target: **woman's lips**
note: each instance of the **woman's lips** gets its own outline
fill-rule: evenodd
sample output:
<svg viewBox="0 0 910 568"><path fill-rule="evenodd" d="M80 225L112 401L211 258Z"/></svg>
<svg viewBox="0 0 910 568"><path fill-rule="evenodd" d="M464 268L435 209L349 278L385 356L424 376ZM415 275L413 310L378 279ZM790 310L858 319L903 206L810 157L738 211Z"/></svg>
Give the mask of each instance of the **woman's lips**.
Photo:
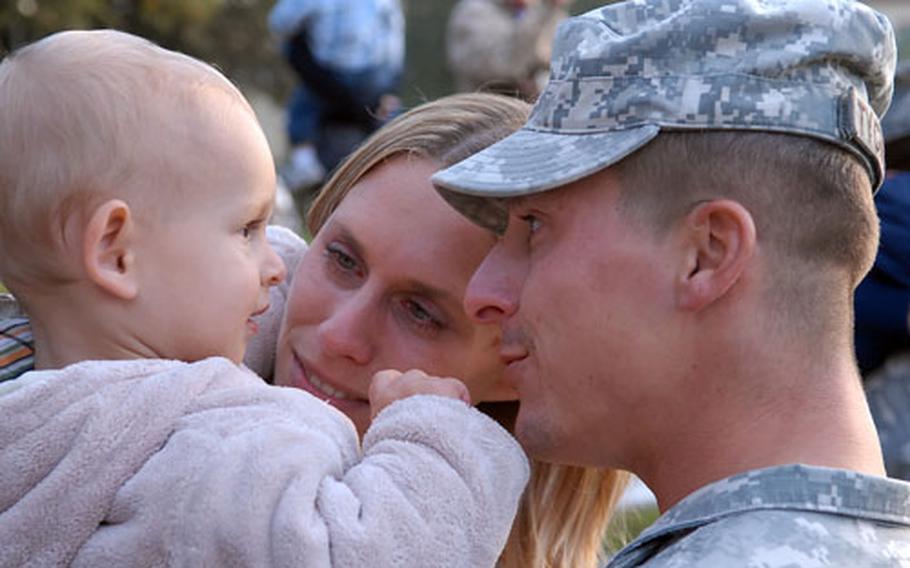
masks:
<svg viewBox="0 0 910 568"><path fill-rule="evenodd" d="M364 401L367 399L360 398L356 394L341 390L330 384L305 366L298 357L294 353L294 361L298 371L295 383L301 383L292 385L307 391L324 399L330 399L340 401L348 400L357 401L355 400Z"/></svg>
<svg viewBox="0 0 910 568"><path fill-rule="evenodd" d="M315 375L311 373L306 374L306 378L310 383L311 385L324 394L332 398L341 399L345 399L350 398L343 392L338 390L323 382Z"/></svg>

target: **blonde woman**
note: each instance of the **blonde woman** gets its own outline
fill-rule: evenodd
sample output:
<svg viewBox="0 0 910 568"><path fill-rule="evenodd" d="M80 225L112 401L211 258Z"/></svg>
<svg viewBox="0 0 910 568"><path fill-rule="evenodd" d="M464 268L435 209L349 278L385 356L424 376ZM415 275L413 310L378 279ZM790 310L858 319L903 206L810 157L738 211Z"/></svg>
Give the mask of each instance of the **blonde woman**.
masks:
<svg viewBox="0 0 910 568"><path fill-rule="evenodd" d="M365 390L372 373L385 368L420 368L434 375L459 377L467 384L474 402L510 428L517 406L512 388L502 382L498 327L475 324L464 312L460 301L471 275L494 241L492 235L468 222L446 204L431 187L429 175L478 151L521 127L531 107L522 101L486 93L449 96L420 106L387 124L339 166L309 211L307 224L315 239L293 275L277 350L274 383L303 388L344 410L363 431L370 419ZM607 524L628 477L624 473L533 462L532 477L499 566L506 568L585 568L597 565Z"/></svg>

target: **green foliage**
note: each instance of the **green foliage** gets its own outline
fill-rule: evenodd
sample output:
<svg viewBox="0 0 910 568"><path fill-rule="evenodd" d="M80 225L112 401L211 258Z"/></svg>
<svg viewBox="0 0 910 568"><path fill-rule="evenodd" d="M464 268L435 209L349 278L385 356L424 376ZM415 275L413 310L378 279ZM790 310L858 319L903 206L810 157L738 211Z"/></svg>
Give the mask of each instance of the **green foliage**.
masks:
<svg viewBox="0 0 910 568"><path fill-rule="evenodd" d="M266 16L273 3L253 0L9 0L0 6L0 54L60 30L73 29L114 28L137 34L169 48L185 52L219 67L235 81L256 86L283 98L292 83L290 74L268 34Z"/></svg>
<svg viewBox="0 0 910 568"><path fill-rule="evenodd" d="M659 517L659 512L656 506L625 509L616 513L610 523L604 543L604 549L609 554L614 554L627 544L636 538L638 534L653 523Z"/></svg>
<svg viewBox="0 0 910 568"><path fill-rule="evenodd" d="M225 0L195 0L191 3L178 0L148 0L109 2L101 0L19 0L9 2L0 9L0 40L5 51L53 32L64 29L81 29L107 27L127 30L158 40L164 38L179 38L202 26Z"/></svg>
<svg viewBox="0 0 910 568"><path fill-rule="evenodd" d="M445 53L445 32L448 16L456 0L403 0L407 26L406 57L407 64L401 92L405 105L411 106L451 93L454 89L453 79L447 68Z"/></svg>
<svg viewBox="0 0 910 568"><path fill-rule="evenodd" d="M906 27L896 31L896 37L899 49L898 52L900 61L905 61L910 59L910 27Z"/></svg>
<svg viewBox="0 0 910 568"><path fill-rule="evenodd" d="M244 85L254 86L272 94L279 101L284 101L295 81L292 73L280 56L266 26L267 14L275 2L262 0L7 0L0 8L0 54L59 30L70 29L115 28L141 35L166 47L188 53L218 66L233 80ZM457 0L402 0L407 20L407 64L402 91L405 102L409 106L453 92L453 82L445 60L445 29L450 10ZM581 13L601 4L603 0L578 0L571 5L572 13Z"/></svg>
<svg viewBox="0 0 910 568"><path fill-rule="evenodd" d="M292 74L282 59L266 28L266 17L274 2L267 0L7 0L0 5L0 56L16 47L62 29L115 28L142 35L167 47L185 52L216 65L238 83L257 87L270 93L279 100L284 100L294 82ZM407 20L407 65L402 92L406 104L411 105L452 92L453 82L445 61L445 28L449 13L456 0L402 0ZM571 13L578 14L607 3L603 0L575 0L570 6ZM898 35L902 58L910 58L910 29L902 29Z"/></svg>

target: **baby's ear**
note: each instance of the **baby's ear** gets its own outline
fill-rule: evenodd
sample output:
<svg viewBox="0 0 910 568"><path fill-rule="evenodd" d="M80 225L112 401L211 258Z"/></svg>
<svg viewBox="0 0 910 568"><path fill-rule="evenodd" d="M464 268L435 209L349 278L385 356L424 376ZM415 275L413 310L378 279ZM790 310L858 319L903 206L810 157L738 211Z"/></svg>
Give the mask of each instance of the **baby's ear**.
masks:
<svg viewBox="0 0 910 568"><path fill-rule="evenodd" d="M105 291L118 298L129 300L135 298L138 292L138 283L135 272L133 242L135 228L129 207L123 200L113 199L100 204L93 212L83 234L82 252L84 267L90 280Z"/></svg>

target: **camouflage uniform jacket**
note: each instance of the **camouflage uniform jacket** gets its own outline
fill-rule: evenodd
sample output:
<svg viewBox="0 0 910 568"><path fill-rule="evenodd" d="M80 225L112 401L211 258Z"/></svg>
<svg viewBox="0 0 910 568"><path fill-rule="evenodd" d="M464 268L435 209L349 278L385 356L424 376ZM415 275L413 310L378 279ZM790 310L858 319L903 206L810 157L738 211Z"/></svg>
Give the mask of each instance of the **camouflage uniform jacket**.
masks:
<svg viewBox="0 0 910 568"><path fill-rule="evenodd" d="M858 568L910 566L910 483L843 470L799 465L787 465L742 473L711 484L695 492L673 507L610 561L607 568L642 566L653 568L688 567L813 567L832 566Z"/></svg>

